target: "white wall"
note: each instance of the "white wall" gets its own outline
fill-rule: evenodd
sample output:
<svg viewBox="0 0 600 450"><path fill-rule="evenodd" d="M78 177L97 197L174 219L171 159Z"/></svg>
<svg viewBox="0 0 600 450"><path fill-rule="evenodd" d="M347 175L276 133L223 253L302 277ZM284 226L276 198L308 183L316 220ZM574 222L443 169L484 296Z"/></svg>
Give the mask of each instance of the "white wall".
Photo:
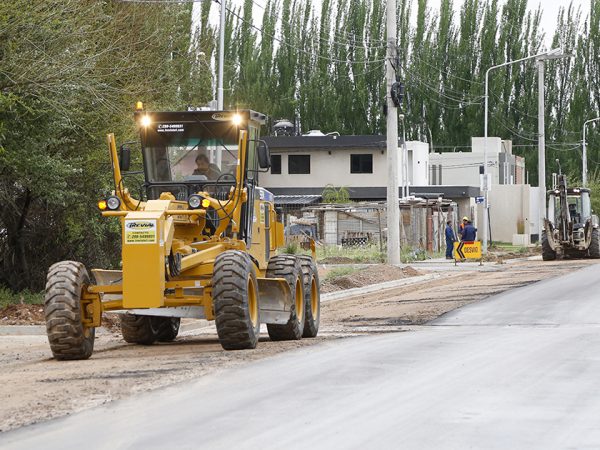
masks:
<svg viewBox="0 0 600 450"><path fill-rule="evenodd" d="M502 151L507 147L502 147L502 142L501 138L497 137L487 137L487 148L486 150L488 155L496 154ZM471 140L472 152L484 154L484 145L486 141L484 137L472 137Z"/></svg>
<svg viewBox="0 0 600 450"><path fill-rule="evenodd" d="M537 209L531 208L531 194L532 188L528 185L495 185L489 193L491 236L494 241L512 242L512 235L519 233L518 226L519 220L523 220L524 226L522 233L527 234L537 233L534 229L537 223Z"/></svg>
<svg viewBox="0 0 600 450"><path fill-rule="evenodd" d="M429 155L429 161L430 165L442 165L442 181L437 183L444 185L459 185L480 186L480 176L479 169L483 162L483 156L481 153L463 152L447 152L445 153L434 153ZM488 168L488 173L492 175L492 184L496 185L499 183L498 160L498 153L488 155L488 160L491 164Z"/></svg>
<svg viewBox="0 0 600 450"><path fill-rule="evenodd" d="M480 178L479 169L484 163L483 153L486 140L482 137L471 137L471 152L456 152L434 153L429 156L430 165L442 165L442 181L437 180L437 184L448 185L465 185L480 186ZM497 185L500 181L500 174L499 165L501 152L512 156L512 141L508 140L503 140L498 137L488 137L487 144L486 154L488 165L488 172L492 177L492 184ZM512 178L507 177L505 184L515 183L517 180L513 174ZM519 161L514 163L519 166ZM525 182L525 179L519 181ZM522 164L524 168L524 160Z"/></svg>
<svg viewBox="0 0 600 450"><path fill-rule="evenodd" d="M296 151L292 153L272 152L281 155L281 174L260 173L260 185L273 188L284 187L322 187L329 184L337 187L341 186L350 187L385 187L387 183L387 159L385 150L343 149L339 148L330 152L321 149L317 150ZM414 185L428 185L428 144L415 141L407 141L407 147L409 151L409 184ZM373 174L358 174L350 172L350 154L373 154ZM310 169L310 174L288 174L288 158L289 154L311 156ZM399 160L402 155L401 149L399 149ZM414 151L415 157L411 157ZM399 171L399 176L403 172Z"/></svg>
<svg viewBox="0 0 600 450"><path fill-rule="evenodd" d="M429 144L418 141L407 141L406 144L408 152L408 165L409 169L408 178L409 185L420 186L425 186L429 185ZM400 182L402 186L403 178L403 173L401 168L403 163L403 153L400 148L399 168Z"/></svg>
<svg viewBox="0 0 600 450"><path fill-rule="evenodd" d="M539 227L541 223L541 219L539 211L539 207L540 203L539 195L540 187L530 187L529 197L530 211L529 234L535 234L539 235ZM546 207L544 203L543 209L544 207L543 214L545 214L545 209Z"/></svg>

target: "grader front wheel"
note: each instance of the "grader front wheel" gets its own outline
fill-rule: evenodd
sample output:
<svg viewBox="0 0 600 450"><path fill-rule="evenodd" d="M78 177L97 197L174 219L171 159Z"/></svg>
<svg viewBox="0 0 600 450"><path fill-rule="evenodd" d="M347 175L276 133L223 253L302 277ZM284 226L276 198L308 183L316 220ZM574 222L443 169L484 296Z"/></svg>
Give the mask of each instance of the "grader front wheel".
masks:
<svg viewBox="0 0 600 450"><path fill-rule="evenodd" d="M79 360L89 358L93 352L95 333L95 328L85 327L82 321L81 302L82 292L90 283L88 272L82 263L73 261L64 261L52 265L49 270L45 292L44 311L48 338L53 356L59 360Z"/></svg>
<svg viewBox="0 0 600 450"><path fill-rule="evenodd" d="M121 332L124 340L129 343L145 345L151 345L157 340L158 322L159 317L146 316L131 314L122 314L120 317Z"/></svg>
<svg viewBox="0 0 600 450"><path fill-rule="evenodd" d="M304 331L305 321L305 304L303 278L300 260L293 256L289 255L279 255L272 258L269 262L267 270L267 277L272 278L285 278L290 287L292 298L292 306L289 318L286 324L267 324L267 330L272 341L293 340L297 340L301 339Z"/></svg>
<svg viewBox="0 0 600 450"><path fill-rule="evenodd" d="M162 342L174 341L179 331L180 319L178 318L129 314L124 314L120 316L122 336L126 342L144 345L150 345L157 341Z"/></svg>
<svg viewBox="0 0 600 450"><path fill-rule="evenodd" d="M172 317L160 317L161 320L158 327L157 334L157 340L160 342L170 342L174 340L177 336L179 331L180 325L180 318Z"/></svg>
<svg viewBox="0 0 600 450"><path fill-rule="evenodd" d="M256 347L259 338L260 328L258 297L258 287L254 265L249 256L245 253L238 251L226 251L216 258L213 271L213 288L212 292L216 326L220 343L225 350L252 349Z"/></svg>

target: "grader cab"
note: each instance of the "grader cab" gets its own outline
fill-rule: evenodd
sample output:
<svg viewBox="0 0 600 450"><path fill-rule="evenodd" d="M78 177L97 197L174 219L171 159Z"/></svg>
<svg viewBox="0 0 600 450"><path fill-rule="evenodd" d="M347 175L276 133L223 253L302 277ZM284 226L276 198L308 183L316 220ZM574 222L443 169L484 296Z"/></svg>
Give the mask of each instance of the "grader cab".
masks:
<svg viewBox="0 0 600 450"><path fill-rule="evenodd" d="M118 153L114 135L110 134L107 139L115 186L113 193L98 203L102 216L120 220L122 235L122 263L119 270L92 269L89 273L81 262L65 261L52 265L48 273L45 298L45 312L48 337L54 357L58 359L87 359L93 352L95 329L101 325L103 311L119 311L123 337L127 342L147 345L159 341L171 341L177 337L181 318L214 319L220 344L227 350L256 348L261 323L265 323L271 340L293 340L317 335L320 317L319 278L313 256L278 255L277 250L283 243L283 225L278 219L272 194L258 185L260 173L270 168L269 149L258 137L266 116L250 110L229 111L144 112L140 106L135 116L140 132L144 182L136 199L123 181L132 155L126 146Z"/></svg>

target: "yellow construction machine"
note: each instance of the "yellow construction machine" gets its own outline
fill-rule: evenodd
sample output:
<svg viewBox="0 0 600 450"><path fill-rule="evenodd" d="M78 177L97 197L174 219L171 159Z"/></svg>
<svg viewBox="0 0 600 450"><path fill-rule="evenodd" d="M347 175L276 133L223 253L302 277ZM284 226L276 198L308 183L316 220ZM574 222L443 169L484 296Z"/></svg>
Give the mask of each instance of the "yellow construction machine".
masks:
<svg viewBox="0 0 600 450"><path fill-rule="evenodd" d="M102 215L120 220L122 235L122 263L119 270L92 269L90 274L81 262L65 261L54 264L48 271L44 308L49 342L54 357L61 360L88 359L93 352L95 329L100 326L103 312L112 311L120 312L122 335L126 342L148 345L158 341L172 341L177 337L181 318L215 320L219 341L224 349L251 349L257 346L261 323L265 323L271 340L294 340L317 335L320 317L319 278L313 256L277 255L277 249L284 243L283 226L274 207L273 194L258 186L259 175L271 167L268 146L258 137L267 117L251 110L221 111L148 112L138 103L135 116L140 132L144 179L137 199L123 183L130 166L131 150L126 145L117 150L114 134L107 136L115 186L113 193L97 203Z"/></svg>

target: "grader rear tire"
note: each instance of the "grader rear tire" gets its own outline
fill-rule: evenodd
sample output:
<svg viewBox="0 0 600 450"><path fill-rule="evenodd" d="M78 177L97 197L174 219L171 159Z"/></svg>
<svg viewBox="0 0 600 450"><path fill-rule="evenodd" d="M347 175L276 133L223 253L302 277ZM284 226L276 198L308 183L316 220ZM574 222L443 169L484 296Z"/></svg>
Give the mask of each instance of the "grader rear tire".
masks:
<svg viewBox="0 0 600 450"><path fill-rule="evenodd" d="M279 255L270 259L267 270L266 276L269 278L285 278L290 287L292 298L292 305L289 318L287 323L283 325L275 324L267 324L268 333L272 341L293 340L297 340L301 339L303 334L305 321L305 303L302 270L301 264L299 259L290 255Z"/></svg>
<svg viewBox="0 0 600 450"><path fill-rule="evenodd" d="M246 253L239 251L227 251L216 257L213 272L213 288L212 292L216 326L220 343L225 350L254 349L258 342L260 331L260 326L258 296L258 286L254 264Z"/></svg>
<svg viewBox="0 0 600 450"><path fill-rule="evenodd" d="M541 247L542 245L542 257L544 261L556 260L556 251L552 250L548 241L547 237L546 232L542 232Z"/></svg>
<svg viewBox="0 0 600 450"><path fill-rule="evenodd" d="M303 338L312 338L317 336L320 322L320 285L318 271L317 267L313 259L309 256L300 256L299 259L301 263L303 278L303 282L305 301L305 323L303 333Z"/></svg>
<svg viewBox="0 0 600 450"><path fill-rule="evenodd" d="M82 322L81 307L81 298L83 289L90 284L88 272L83 264L75 261L62 261L51 266L48 273L45 293L44 310L48 338L53 356L58 360L79 360L89 358L93 351L95 335L95 328L84 327Z"/></svg>
<svg viewBox="0 0 600 450"><path fill-rule="evenodd" d="M157 336L157 340L160 342L170 342L174 340L177 336L179 331L180 325L180 318L174 317L161 317L158 319L161 319L158 325Z"/></svg>
<svg viewBox="0 0 600 450"><path fill-rule="evenodd" d="M130 314L122 314L120 317L122 337L126 342L144 345L151 345L157 340L159 328L161 322L160 319L165 319L162 317L149 316Z"/></svg>

